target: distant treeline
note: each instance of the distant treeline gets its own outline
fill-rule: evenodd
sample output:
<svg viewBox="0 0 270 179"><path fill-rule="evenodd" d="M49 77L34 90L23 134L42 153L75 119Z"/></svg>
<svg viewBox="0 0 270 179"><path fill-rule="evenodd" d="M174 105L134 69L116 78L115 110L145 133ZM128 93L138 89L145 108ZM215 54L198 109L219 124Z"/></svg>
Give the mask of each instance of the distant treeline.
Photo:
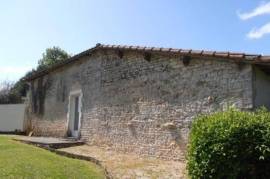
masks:
<svg viewBox="0 0 270 179"><path fill-rule="evenodd" d="M5 81L0 83L0 104L16 104L21 103L23 102L22 97L26 96L27 91L28 89L28 85L20 80L16 83L14 83L9 81Z"/></svg>

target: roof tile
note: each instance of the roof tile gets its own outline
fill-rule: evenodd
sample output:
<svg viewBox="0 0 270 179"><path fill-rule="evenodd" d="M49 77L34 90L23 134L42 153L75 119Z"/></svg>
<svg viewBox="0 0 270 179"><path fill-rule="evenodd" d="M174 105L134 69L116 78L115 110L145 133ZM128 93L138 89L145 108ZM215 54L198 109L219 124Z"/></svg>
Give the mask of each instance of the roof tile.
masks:
<svg viewBox="0 0 270 179"><path fill-rule="evenodd" d="M244 58L244 54L243 54L237 53L239 54L235 53L229 53L229 58Z"/></svg>
<svg viewBox="0 0 270 179"><path fill-rule="evenodd" d="M192 50L191 53L196 55L200 55L204 52L201 50Z"/></svg>
<svg viewBox="0 0 270 179"><path fill-rule="evenodd" d="M202 55L205 56L215 56L213 55L217 52L211 51L203 51Z"/></svg>
<svg viewBox="0 0 270 179"><path fill-rule="evenodd" d="M161 51L163 52L167 52L171 49L169 48L161 48Z"/></svg>
<svg viewBox="0 0 270 179"><path fill-rule="evenodd" d="M258 59L260 62L266 62L270 63L270 56L259 56Z"/></svg>
<svg viewBox="0 0 270 179"><path fill-rule="evenodd" d="M183 49L179 52L182 54L188 54L193 50L189 49L191 50Z"/></svg>
<svg viewBox="0 0 270 179"><path fill-rule="evenodd" d="M91 54L94 50L101 49L113 49L130 50L147 51L172 53L185 54L197 56L219 57L231 59L240 59L246 62L249 62L257 64L265 64L270 65L270 56L264 56L253 54L238 53L232 52L210 51L196 50L192 50L169 48L148 47L140 46L115 45L110 45L98 44L93 48L89 49L76 55L75 55L67 60L57 64L52 67L48 69L42 70L35 73L33 75L26 79L27 80L31 80L39 77L48 73L53 70L58 68L66 64L73 63L71 62L76 61L81 57L87 54Z"/></svg>
<svg viewBox="0 0 270 179"><path fill-rule="evenodd" d="M148 51L152 51L154 47L145 47L145 49L143 50Z"/></svg>
<svg viewBox="0 0 270 179"><path fill-rule="evenodd" d="M171 51L172 53L176 53L180 52L180 49L176 49L172 48Z"/></svg>
<svg viewBox="0 0 270 179"><path fill-rule="evenodd" d="M138 46L137 50L145 50L146 47L144 47Z"/></svg>
<svg viewBox="0 0 270 179"><path fill-rule="evenodd" d="M161 48L154 47L152 50L153 51L161 51Z"/></svg>
<svg viewBox="0 0 270 179"><path fill-rule="evenodd" d="M216 52L215 55L215 57L220 57L224 58L229 57L229 53L227 52Z"/></svg>

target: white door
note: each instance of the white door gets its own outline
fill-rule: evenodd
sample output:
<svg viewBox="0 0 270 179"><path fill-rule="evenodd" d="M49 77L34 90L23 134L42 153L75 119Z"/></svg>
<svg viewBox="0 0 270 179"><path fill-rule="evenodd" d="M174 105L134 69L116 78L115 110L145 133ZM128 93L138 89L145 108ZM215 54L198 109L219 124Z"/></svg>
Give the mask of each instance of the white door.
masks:
<svg viewBox="0 0 270 179"><path fill-rule="evenodd" d="M81 109L81 95L79 94L71 94L70 96L70 100L69 117L69 132L72 137L76 137L77 138L79 137L80 127Z"/></svg>

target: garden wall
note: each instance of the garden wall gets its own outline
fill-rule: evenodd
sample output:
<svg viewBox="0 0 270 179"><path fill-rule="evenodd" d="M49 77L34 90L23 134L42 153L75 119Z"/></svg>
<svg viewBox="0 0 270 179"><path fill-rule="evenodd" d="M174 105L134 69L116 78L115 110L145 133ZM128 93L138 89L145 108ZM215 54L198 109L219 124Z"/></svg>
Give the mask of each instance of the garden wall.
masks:
<svg viewBox="0 0 270 179"><path fill-rule="evenodd" d="M7 104L3 105L0 105L0 132L13 132L16 130L23 131L23 123L24 117L25 105L23 104Z"/></svg>

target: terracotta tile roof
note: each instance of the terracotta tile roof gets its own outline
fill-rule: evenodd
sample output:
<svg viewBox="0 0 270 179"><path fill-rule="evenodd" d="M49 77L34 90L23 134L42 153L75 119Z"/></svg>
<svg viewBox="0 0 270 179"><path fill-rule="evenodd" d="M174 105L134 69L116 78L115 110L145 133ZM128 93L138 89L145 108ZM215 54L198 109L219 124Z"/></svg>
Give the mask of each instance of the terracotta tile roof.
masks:
<svg viewBox="0 0 270 179"><path fill-rule="evenodd" d="M247 60L248 61L252 60L254 63L259 62L270 62L270 56L264 56L257 54L249 54L241 53L229 52L213 51L195 50L189 49L185 49L165 48L152 47L132 46L124 46L118 45L117 48L119 50L135 50L139 51L156 52L160 52L173 53L181 55L201 56L212 57L218 57L232 59L242 59L243 61ZM97 44L95 48L104 49L116 49L116 47L115 46L109 45Z"/></svg>
<svg viewBox="0 0 270 179"><path fill-rule="evenodd" d="M238 53L232 52L210 51L198 50L186 49L164 48L152 47L138 46L116 45L111 45L97 44L96 46L92 48L82 52L66 60L56 64L51 67L47 69L41 70L34 73L29 77L28 77L24 80L26 80L30 81L34 79L44 75L50 72L63 66L64 65L72 63L76 61L81 57L89 55L93 52L99 49L112 49L126 51L134 51L160 53L176 54L181 55L187 55L195 57L204 57L221 58L230 60L234 60L238 62L249 63L254 64L265 65L270 66L270 56L263 56L258 54L254 54Z"/></svg>

